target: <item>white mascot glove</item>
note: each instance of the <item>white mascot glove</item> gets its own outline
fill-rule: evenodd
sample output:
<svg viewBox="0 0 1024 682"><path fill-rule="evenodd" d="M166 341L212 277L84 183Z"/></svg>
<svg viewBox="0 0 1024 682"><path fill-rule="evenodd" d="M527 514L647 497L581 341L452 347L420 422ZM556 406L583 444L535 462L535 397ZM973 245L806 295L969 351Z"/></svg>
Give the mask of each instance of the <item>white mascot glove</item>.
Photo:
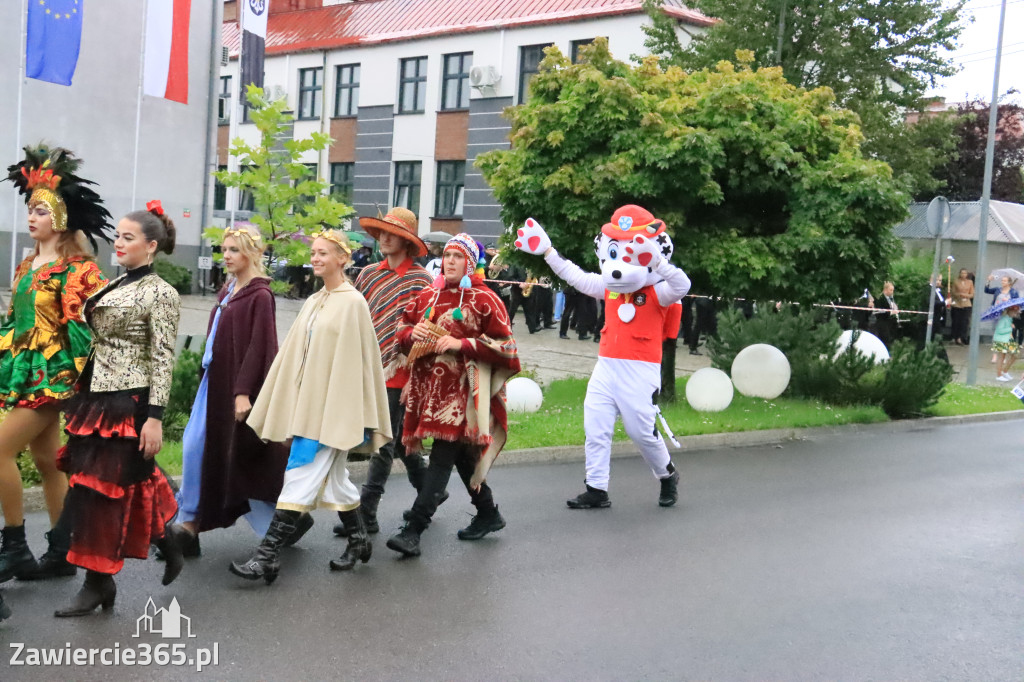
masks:
<svg viewBox="0 0 1024 682"><path fill-rule="evenodd" d="M654 240L648 237L641 235L637 235L632 240L624 249L625 253L621 259L623 262L644 267L648 267L655 271L660 266L664 259L661 253L661 246Z"/></svg>
<svg viewBox="0 0 1024 682"><path fill-rule="evenodd" d="M543 256L552 246L550 239L540 224L532 218L528 218L525 223L524 227L517 231L517 238L514 243L517 248L522 251L530 254Z"/></svg>

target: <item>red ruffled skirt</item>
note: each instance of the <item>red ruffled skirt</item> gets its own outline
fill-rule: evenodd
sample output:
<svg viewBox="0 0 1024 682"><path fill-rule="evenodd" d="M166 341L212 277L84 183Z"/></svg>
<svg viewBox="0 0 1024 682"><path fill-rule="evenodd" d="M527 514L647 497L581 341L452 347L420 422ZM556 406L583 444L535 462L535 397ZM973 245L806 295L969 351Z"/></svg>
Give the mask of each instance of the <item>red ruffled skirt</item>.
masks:
<svg viewBox="0 0 1024 682"><path fill-rule="evenodd" d="M174 492L166 477L153 460L146 460L139 450L139 432L148 417L148 389L106 393L92 393L83 390L68 401L65 410L68 444L58 452L57 466L69 476L69 489L65 502L72 520L72 539L68 561L84 568L107 574L115 574L121 569L125 558L147 559L150 544L163 536L165 526L177 513Z"/></svg>

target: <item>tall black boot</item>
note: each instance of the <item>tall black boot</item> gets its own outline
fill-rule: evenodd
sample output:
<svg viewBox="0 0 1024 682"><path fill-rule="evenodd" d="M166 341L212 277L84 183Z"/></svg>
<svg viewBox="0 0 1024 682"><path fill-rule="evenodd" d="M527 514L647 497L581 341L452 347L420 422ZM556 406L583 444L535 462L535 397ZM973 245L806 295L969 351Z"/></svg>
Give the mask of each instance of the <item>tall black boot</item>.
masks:
<svg viewBox="0 0 1024 682"><path fill-rule="evenodd" d="M18 580L27 581L43 580L52 578L74 576L77 572L77 567L67 561L67 554L70 548L71 537L69 532L64 526L62 517L50 532L44 534L48 541L48 549L39 559L35 570L31 572L17 575Z"/></svg>
<svg viewBox="0 0 1024 682"><path fill-rule="evenodd" d="M367 530L363 516L359 508L349 511L339 512L346 527L352 527L353 531L348 534L348 544L345 551L339 559L330 561L330 570L352 570L358 561L365 563L370 559L372 552L372 545L368 537Z"/></svg>
<svg viewBox="0 0 1024 682"><path fill-rule="evenodd" d="M297 543L314 525L314 520L309 512L302 512L296 522L295 531L283 542L283 547L290 547Z"/></svg>
<svg viewBox="0 0 1024 682"><path fill-rule="evenodd" d="M26 541L24 524L17 526L5 526L0 533L0 582L5 582L16 576L27 575L36 570L36 562Z"/></svg>
<svg viewBox="0 0 1024 682"><path fill-rule="evenodd" d="M662 507L670 507L677 503L678 497L678 484L681 477L671 461L666 468L670 474L669 476L660 480L660 491L658 503Z"/></svg>
<svg viewBox="0 0 1024 682"><path fill-rule="evenodd" d="M274 582L278 575L280 567L279 554L284 541L295 532L296 522L302 514L298 511L277 509L266 535L252 557L243 563L232 562L229 568L232 573L245 579L255 581L262 578L268 585Z"/></svg>
<svg viewBox="0 0 1024 682"><path fill-rule="evenodd" d="M83 586L74 598L70 606L66 609L55 611L55 617L77 617L91 614L98 606L105 610L111 608L114 604L117 591L113 576L88 570Z"/></svg>

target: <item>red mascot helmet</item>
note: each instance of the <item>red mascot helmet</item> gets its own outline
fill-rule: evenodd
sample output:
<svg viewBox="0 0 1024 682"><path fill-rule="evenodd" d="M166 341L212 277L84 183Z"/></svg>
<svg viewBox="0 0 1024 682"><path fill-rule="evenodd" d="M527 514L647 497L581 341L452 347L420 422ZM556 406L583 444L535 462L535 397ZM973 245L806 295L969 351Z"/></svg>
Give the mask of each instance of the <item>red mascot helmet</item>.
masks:
<svg viewBox="0 0 1024 682"><path fill-rule="evenodd" d="M662 234L665 230L664 222L656 218L648 210L636 205L625 205L615 211L610 222L602 226L602 233L612 239L629 241L639 234L649 238Z"/></svg>

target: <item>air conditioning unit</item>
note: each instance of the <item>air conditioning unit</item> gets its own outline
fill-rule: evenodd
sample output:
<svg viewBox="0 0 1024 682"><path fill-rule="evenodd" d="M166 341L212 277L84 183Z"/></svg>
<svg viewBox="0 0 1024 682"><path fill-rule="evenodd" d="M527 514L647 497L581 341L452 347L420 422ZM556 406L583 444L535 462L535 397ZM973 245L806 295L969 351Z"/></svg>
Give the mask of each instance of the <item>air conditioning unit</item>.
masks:
<svg viewBox="0 0 1024 682"><path fill-rule="evenodd" d="M500 81L501 77L495 66L489 65L479 65L471 67L469 74L470 85L475 88L479 88L492 87Z"/></svg>
<svg viewBox="0 0 1024 682"><path fill-rule="evenodd" d="M221 66L227 66L229 62L229 50L227 46L221 46Z"/></svg>

